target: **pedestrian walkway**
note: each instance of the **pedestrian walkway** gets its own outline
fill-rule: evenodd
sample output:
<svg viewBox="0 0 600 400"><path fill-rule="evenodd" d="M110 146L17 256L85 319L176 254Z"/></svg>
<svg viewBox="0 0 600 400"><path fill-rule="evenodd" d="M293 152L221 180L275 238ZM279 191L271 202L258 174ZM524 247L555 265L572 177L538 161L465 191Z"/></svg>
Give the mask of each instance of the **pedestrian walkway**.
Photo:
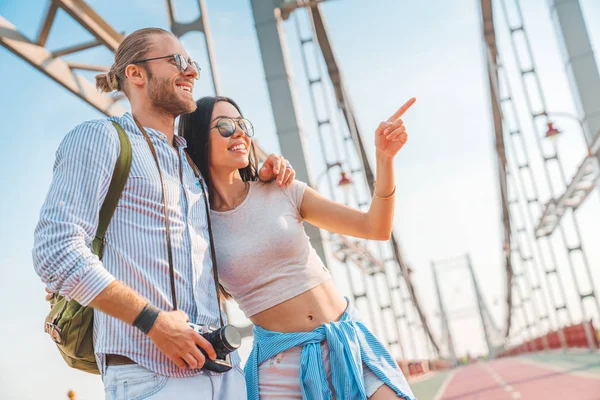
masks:
<svg viewBox="0 0 600 400"><path fill-rule="evenodd" d="M566 399L589 400L600 400L600 352L566 352L556 351L494 360L490 362L482 362L459 368L453 371L433 374L410 384L419 400L509 400L513 399L534 400L561 400Z"/></svg>

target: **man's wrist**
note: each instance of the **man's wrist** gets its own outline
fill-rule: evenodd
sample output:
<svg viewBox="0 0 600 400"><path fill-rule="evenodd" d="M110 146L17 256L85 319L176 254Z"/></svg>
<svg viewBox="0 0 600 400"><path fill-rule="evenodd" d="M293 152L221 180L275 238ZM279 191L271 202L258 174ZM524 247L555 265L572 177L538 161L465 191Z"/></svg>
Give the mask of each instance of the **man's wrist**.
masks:
<svg viewBox="0 0 600 400"><path fill-rule="evenodd" d="M141 311L133 322L133 326L137 328L145 334L147 334L151 330L155 323L161 311L161 310L156 307L149 302L148 302Z"/></svg>

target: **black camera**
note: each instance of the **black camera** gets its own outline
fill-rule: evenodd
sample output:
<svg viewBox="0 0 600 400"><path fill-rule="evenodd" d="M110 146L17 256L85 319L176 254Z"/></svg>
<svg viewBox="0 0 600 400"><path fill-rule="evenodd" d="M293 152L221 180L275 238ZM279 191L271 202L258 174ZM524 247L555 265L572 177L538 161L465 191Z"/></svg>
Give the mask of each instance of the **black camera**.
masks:
<svg viewBox="0 0 600 400"><path fill-rule="evenodd" d="M213 347L216 353L216 360L210 360L203 348L199 348L206 358L203 369L220 373L229 371L232 367L230 359L230 353L240 347L241 343L241 336L238 330L234 326L226 325L220 328L213 326L204 326L188 323L190 327L206 339Z"/></svg>

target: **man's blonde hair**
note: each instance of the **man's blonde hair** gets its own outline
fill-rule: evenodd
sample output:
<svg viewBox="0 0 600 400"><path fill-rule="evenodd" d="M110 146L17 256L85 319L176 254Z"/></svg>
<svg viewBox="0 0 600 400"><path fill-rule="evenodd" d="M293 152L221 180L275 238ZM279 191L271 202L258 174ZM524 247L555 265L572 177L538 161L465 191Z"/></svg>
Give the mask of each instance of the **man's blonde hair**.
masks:
<svg viewBox="0 0 600 400"><path fill-rule="evenodd" d="M156 35L168 35L175 36L170 32L160 28L143 28L132 33L126 36L117 49L115 55L114 62L107 73L96 75L96 87L102 92L123 91L123 85L125 77L125 70L128 65L136 61L143 59L149 53L153 46L152 37Z"/></svg>

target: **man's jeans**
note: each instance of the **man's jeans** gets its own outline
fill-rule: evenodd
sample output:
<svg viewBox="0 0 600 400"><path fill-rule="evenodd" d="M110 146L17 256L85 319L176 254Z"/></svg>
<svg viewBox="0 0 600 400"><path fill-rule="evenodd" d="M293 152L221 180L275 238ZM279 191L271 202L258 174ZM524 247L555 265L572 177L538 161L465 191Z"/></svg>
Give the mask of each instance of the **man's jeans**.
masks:
<svg viewBox="0 0 600 400"><path fill-rule="evenodd" d="M238 365L225 374L212 375L204 374L187 378L174 378L158 375L137 364L129 365L109 366L103 378L106 400L140 400L144 399L155 400L192 399L231 400L243 400L247 399L244 373Z"/></svg>

